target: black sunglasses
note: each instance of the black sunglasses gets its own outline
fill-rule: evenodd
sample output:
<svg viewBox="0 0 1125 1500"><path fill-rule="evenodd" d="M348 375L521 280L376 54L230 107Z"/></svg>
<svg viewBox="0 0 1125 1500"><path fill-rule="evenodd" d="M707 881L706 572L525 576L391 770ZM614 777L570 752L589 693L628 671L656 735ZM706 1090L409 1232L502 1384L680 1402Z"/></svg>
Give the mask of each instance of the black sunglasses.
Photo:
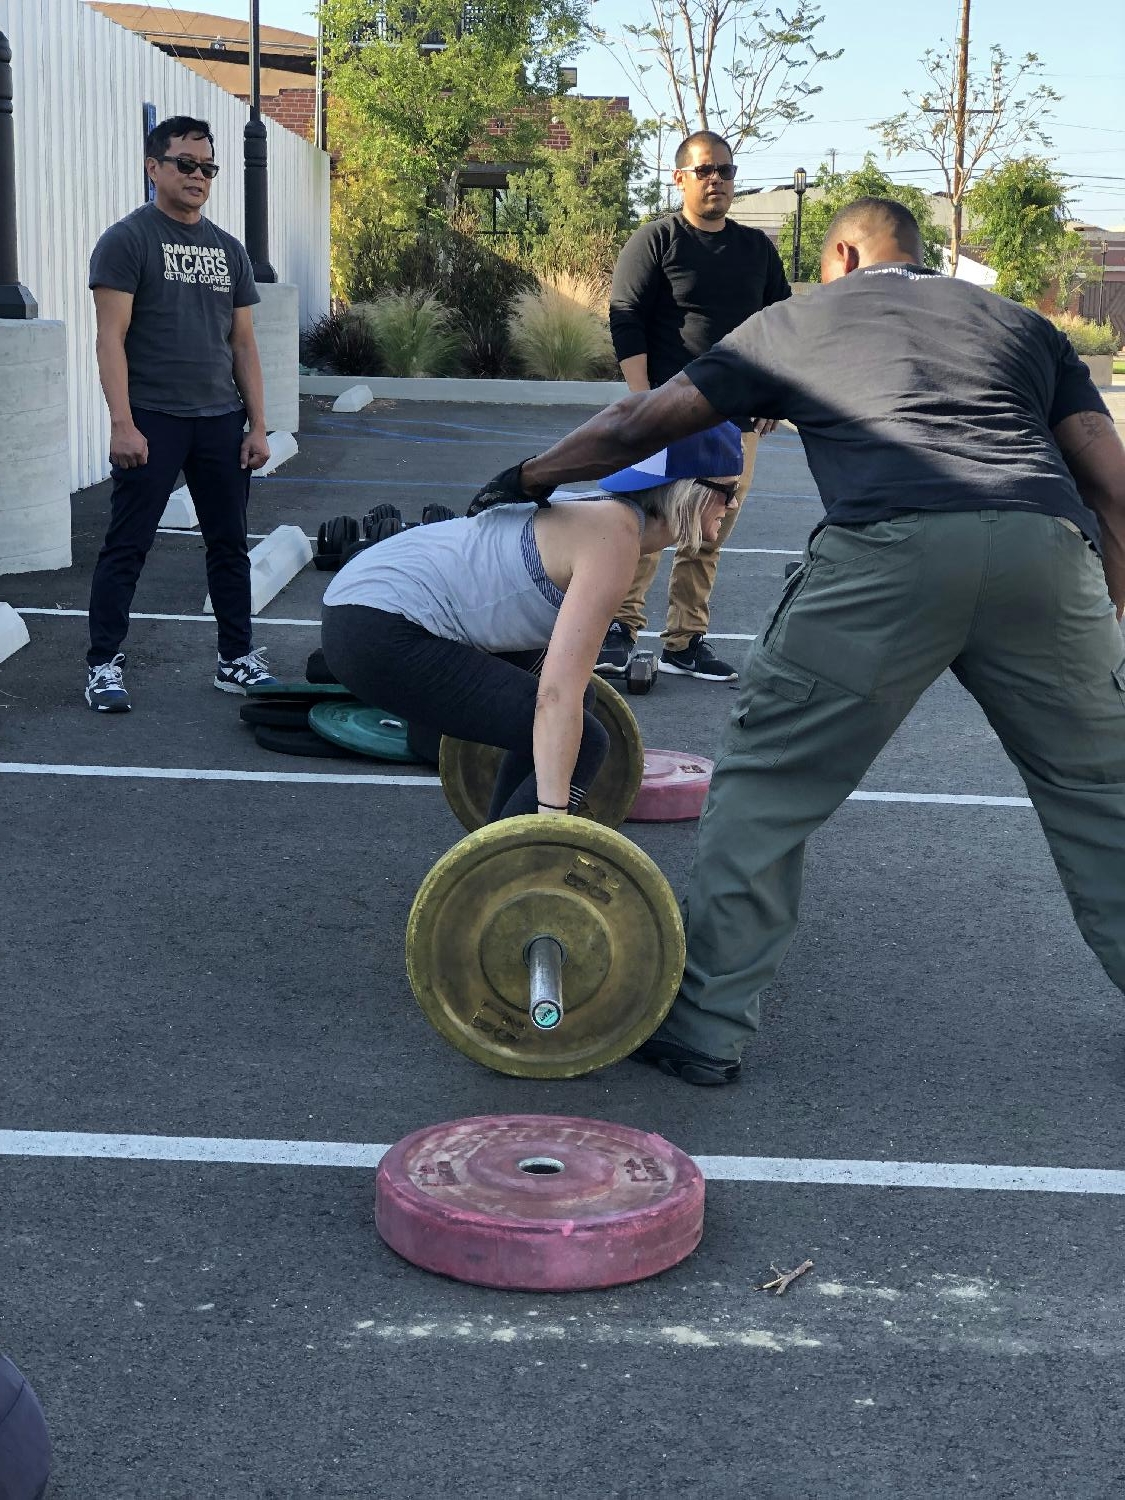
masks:
<svg viewBox="0 0 1125 1500"><path fill-rule="evenodd" d="M705 163L678 169L685 173L691 172L700 180L704 180L716 173L721 180L730 181L735 178L737 171L736 165L732 163Z"/></svg>
<svg viewBox="0 0 1125 1500"><path fill-rule="evenodd" d="M734 500L737 492L737 483L725 483L708 479L702 479L697 481L706 489L722 494L725 498L728 505Z"/></svg>
<svg viewBox="0 0 1125 1500"><path fill-rule="evenodd" d="M192 176L197 170L201 172L205 179L210 180L216 176L220 170L219 165L213 161L200 160L190 156L172 156L165 155L155 158L162 163L170 163L175 165L179 173L185 176Z"/></svg>

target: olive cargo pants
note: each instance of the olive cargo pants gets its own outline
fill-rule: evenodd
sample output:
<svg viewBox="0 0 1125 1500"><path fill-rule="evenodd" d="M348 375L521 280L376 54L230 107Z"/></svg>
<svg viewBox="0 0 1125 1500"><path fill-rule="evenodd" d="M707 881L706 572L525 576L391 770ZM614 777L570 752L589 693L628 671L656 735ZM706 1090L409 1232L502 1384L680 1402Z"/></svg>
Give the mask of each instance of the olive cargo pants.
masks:
<svg viewBox="0 0 1125 1500"><path fill-rule="evenodd" d="M661 637L668 650L676 652L685 649L692 635L706 634L710 616L710 597L718 566L720 551L733 529L753 476L758 438L753 432L742 434L743 466L733 506L723 518L719 536L715 543L705 543L697 555L686 555L678 549L673 562L669 583L666 625ZM645 599L659 565L660 553L641 555L631 588L616 616L635 640L646 625Z"/></svg>
<svg viewBox="0 0 1125 1500"><path fill-rule="evenodd" d="M797 925L805 841L850 794L923 691L948 667L981 706L1028 788L1081 934L1116 985L1125 992L1125 648L1100 561L1081 535L1067 523L1031 512L916 512L862 526L828 526L815 536L763 636L752 646L701 821L686 900L687 962L682 989L660 1033L717 1058L735 1059L758 1025L760 992L775 977Z"/></svg>

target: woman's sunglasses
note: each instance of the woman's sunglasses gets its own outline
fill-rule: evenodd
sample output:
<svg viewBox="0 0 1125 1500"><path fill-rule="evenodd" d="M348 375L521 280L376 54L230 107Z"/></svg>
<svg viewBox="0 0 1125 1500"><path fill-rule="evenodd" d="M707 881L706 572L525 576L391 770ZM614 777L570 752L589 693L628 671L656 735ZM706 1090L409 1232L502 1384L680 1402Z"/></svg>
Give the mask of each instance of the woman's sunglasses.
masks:
<svg viewBox="0 0 1125 1500"><path fill-rule="evenodd" d="M172 156L164 155L156 158L159 162L174 164L181 175L191 176L198 170L208 180L213 179L218 173L220 169L218 164L213 161L201 160L188 156Z"/></svg>
<svg viewBox="0 0 1125 1500"><path fill-rule="evenodd" d="M724 483L708 479L702 479L697 482L707 489L723 495L728 506L734 501L737 491L737 483Z"/></svg>

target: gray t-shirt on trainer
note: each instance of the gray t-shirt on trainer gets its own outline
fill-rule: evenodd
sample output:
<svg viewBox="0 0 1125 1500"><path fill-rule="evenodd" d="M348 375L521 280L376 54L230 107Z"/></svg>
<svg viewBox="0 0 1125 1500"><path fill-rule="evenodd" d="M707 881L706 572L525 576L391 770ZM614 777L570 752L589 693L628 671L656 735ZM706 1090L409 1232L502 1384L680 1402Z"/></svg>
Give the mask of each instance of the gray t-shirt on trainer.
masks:
<svg viewBox="0 0 1125 1500"><path fill-rule="evenodd" d="M914 510L1020 509L1067 518L1096 544L1099 523L1083 501L1050 430L1070 414L1107 409L1068 339L1041 315L985 289L896 262L868 267L755 314L683 371L716 411L737 422L748 417L788 419L796 426L826 512L825 524L859 524Z"/></svg>
<svg viewBox="0 0 1125 1500"><path fill-rule="evenodd" d="M191 226L170 218L150 202L105 230L91 255L89 285L131 293L134 299L130 326L124 339L132 407L188 418L222 415L236 411L243 405L234 381L230 334L234 309L260 302L249 257L236 238L204 218Z"/></svg>

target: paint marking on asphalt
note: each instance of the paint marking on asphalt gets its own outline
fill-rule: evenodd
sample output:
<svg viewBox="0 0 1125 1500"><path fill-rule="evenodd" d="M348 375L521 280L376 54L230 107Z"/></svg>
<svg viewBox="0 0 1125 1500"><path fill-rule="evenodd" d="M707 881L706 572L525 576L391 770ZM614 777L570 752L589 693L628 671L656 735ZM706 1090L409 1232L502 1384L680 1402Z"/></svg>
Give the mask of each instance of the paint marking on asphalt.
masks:
<svg viewBox="0 0 1125 1500"><path fill-rule="evenodd" d="M722 549L724 554L745 555L803 556L803 549L745 548L728 546ZM179 528L158 528L158 534L202 540L199 529L194 530ZM247 533L248 541L263 540L268 534ZM305 534L310 543L316 544L318 540L317 536ZM661 549L665 552L675 552L677 548L671 546Z"/></svg>
<svg viewBox="0 0 1125 1500"><path fill-rule="evenodd" d="M266 771L260 772L218 768L190 768L24 763L0 763L0 774L21 775L45 775L100 778L233 782L411 787L439 787L441 779L435 776L391 774L348 774Z"/></svg>
<svg viewBox="0 0 1125 1500"><path fill-rule="evenodd" d="M703 1155L693 1158L707 1180L718 1182L905 1188L1125 1196L1125 1170L932 1162ZM376 1166L390 1148L388 1144L43 1131L22 1131L0 1129L0 1156L211 1163L221 1165L263 1165L369 1169Z"/></svg>
<svg viewBox="0 0 1125 1500"><path fill-rule="evenodd" d="M200 623L214 626L214 616L201 614L178 614L131 612L130 621L146 621L184 623ZM53 607L38 607L18 606L16 612L21 615L34 616L56 616L62 618L88 618L88 610ZM321 622L319 618L301 618L254 616L252 620L253 625L302 627L320 629ZM708 632L708 639L723 641L754 641L757 634ZM642 631L641 636L658 640L660 632Z"/></svg>
<svg viewBox="0 0 1125 1500"><path fill-rule="evenodd" d="M440 778L429 775L255 771L220 768L199 768L0 762L0 775L34 775L70 777L230 782L255 782L267 784L308 784L401 787L440 787ZM846 800L861 802L953 806L974 806L1028 808L1032 806L1030 798L973 794L856 791Z"/></svg>

